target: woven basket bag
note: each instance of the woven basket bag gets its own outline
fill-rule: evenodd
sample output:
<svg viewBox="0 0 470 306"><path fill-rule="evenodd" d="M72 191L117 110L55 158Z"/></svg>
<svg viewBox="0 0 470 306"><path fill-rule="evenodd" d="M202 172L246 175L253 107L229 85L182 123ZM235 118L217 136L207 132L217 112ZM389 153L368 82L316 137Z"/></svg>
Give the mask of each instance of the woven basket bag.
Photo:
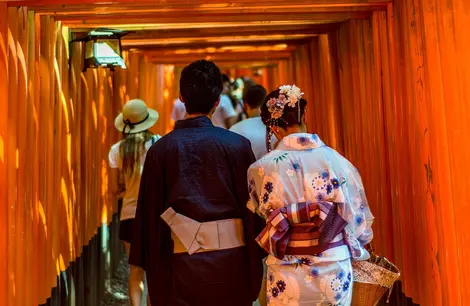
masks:
<svg viewBox="0 0 470 306"><path fill-rule="evenodd" d="M387 291L389 291L389 298L393 286L400 276L399 269L385 258L372 254L370 259L366 261L352 261L354 280L353 291L352 306L373 306L377 305Z"/></svg>

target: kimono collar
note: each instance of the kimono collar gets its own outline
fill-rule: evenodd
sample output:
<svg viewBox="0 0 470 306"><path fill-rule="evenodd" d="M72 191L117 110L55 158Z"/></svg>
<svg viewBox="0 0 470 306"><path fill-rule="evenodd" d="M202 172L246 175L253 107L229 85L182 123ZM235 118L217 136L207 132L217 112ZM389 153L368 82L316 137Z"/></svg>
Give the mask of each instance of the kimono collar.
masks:
<svg viewBox="0 0 470 306"><path fill-rule="evenodd" d="M213 126L213 125L210 119L206 116L198 116L200 117L196 117L177 121L175 125L175 129L193 128L202 127L209 127Z"/></svg>
<svg viewBox="0 0 470 306"><path fill-rule="evenodd" d="M287 136L283 138L279 145L277 149L286 150L296 150L300 151L305 150L310 150L314 149L319 148L325 145L321 140L316 134L300 133L295 133L297 134L292 134Z"/></svg>

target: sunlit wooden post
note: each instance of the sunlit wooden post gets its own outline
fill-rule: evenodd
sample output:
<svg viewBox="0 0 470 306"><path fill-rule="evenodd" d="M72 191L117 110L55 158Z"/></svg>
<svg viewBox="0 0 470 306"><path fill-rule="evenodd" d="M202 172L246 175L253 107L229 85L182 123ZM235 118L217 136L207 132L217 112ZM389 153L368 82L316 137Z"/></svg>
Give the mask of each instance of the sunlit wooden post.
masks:
<svg viewBox="0 0 470 306"><path fill-rule="evenodd" d="M0 305L6 305L9 301L9 287L8 260L9 256L8 247L8 227L9 229L8 216L9 209L8 185L8 124L9 92L8 84L9 80L8 61L8 13L6 3L0 3L0 101L4 101L0 105L0 223L4 226L0 233L0 271L4 271L0 275Z"/></svg>
<svg viewBox="0 0 470 306"><path fill-rule="evenodd" d="M261 68L263 75L256 79L270 90L281 84L294 83L302 88L308 101L309 131L318 133L327 143L346 155L360 170L376 220L376 249L401 267L404 292L420 305L468 305L470 301L470 265L467 259L470 254L467 214L470 203L470 184L466 176L469 169L470 141L468 134L470 118L467 102L470 98L470 62L467 54L470 47L470 2L459 0L377 0L319 1L234 1L230 6L206 1L199 3L177 0L163 3L117 0L111 5L90 0L0 1L0 223L7 229L0 231L0 285L0 305L26 306L46 303L57 283L57 277L84 253L97 251L93 258L76 269L75 297L77 305L95 305L100 296L102 269L93 269L92 264L102 263L95 241L100 226L106 226L117 207L114 198L117 178L107 168L107 151L121 136L114 128L113 120L128 99L141 98L160 112L160 120L152 131L163 135L171 129L171 110L178 93L178 82L182 67L195 59L208 58L235 74L250 74L253 67ZM101 27L131 27L137 32L123 40L127 70L108 71L103 69L81 72L83 54L79 45L74 46L70 66L68 60L69 30L79 31Z"/></svg>

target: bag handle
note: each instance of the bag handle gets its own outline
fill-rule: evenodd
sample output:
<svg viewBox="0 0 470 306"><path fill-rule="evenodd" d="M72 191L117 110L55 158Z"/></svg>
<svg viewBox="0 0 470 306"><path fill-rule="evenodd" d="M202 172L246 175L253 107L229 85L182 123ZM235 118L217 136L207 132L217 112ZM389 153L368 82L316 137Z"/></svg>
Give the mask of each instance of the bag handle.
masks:
<svg viewBox="0 0 470 306"><path fill-rule="evenodd" d="M370 256L375 255L376 255L375 250L372 244L373 243L370 243L364 246L364 248L372 255Z"/></svg>
<svg viewBox="0 0 470 306"><path fill-rule="evenodd" d="M377 255L373 246L372 243L370 243L364 246L369 253L370 253L371 257L368 261L377 264L379 264L379 262L386 261L389 265L393 266L394 265L385 258L385 257ZM393 285L392 287L388 289L388 293L386 303L389 304L390 302L391 295L393 290Z"/></svg>

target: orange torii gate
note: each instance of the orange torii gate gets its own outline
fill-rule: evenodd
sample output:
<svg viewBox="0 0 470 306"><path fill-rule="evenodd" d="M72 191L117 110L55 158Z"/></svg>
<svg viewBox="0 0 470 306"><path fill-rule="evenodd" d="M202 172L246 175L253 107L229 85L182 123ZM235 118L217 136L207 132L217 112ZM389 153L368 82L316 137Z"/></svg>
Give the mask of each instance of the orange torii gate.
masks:
<svg viewBox="0 0 470 306"><path fill-rule="evenodd" d="M309 103L309 129L317 133L330 145L352 160L363 176L372 209L377 218L375 245L378 251L396 263L402 271L403 292L421 305L470 305L470 267L467 259L470 255L470 234L466 227L466 214L470 206L470 187L465 172L470 169L469 111L466 102L470 95L470 61L467 55L470 45L470 2L462 0L337 0L283 1L279 0L195 1L115 0L101 4L91 0L60 0L11 1L0 0L0 225L0 305L36 305L45 304L57 282L57 276L83 257L92 247L101 252L96 241L118 208L114 194L116 178L108 175L107 160L108 147L120 137L113 129L113 119L126 99L141 97L162 114L155 131L163 135L171 129L171 105L178 92L177 75L181 67L193 60L203 58L212 59L225 69L236 71L261 70L260 82L270 90L282 83L295 83L302 88ZM136 32L123 39L128 70L112 72L103 69L81 72L81 52L76 46L69 66L69 41L73 36L97 27L125 28ZM89 301L80 296L78 304Z"/></svg>

